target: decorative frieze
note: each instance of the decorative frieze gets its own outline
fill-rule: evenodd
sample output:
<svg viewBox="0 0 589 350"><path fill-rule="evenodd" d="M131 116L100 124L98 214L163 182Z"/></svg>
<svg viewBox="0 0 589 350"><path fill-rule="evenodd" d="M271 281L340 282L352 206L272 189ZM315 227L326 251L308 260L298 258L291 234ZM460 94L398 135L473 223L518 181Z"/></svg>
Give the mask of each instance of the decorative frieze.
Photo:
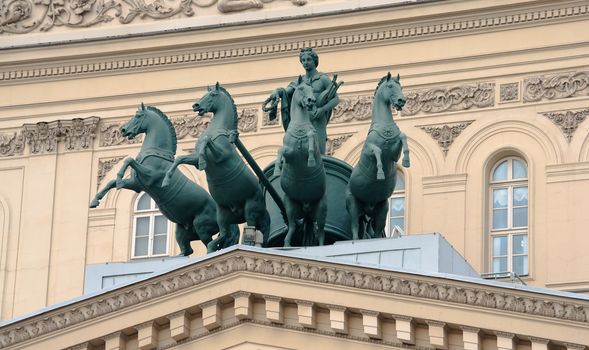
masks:
<svg viewBox="0 0 589 350"><path fill-rule="evenodd" d="M406 99L406 103L401 113L404 116L410 116L422 113L435 113L465 110L473 108L481 108L493 106L495 99L495 83L483 82L482 83L470 84L448 87L444 87L420 90L410 90L405 93Z"/></svg>
<svg viewBox="0 0 589 350"><path fill-rule="evenodd" d="M205 130L208 126L211 117L210 113L202 116L193 116L185 115L187 116L174 117L170 118L173 125L176 131L176 135L178 140L182 139L188 136L192 138L198 138Z"/></svg>
<svg viewBox="0 0 589 350"><path fill-rule="evenodd" d="M500 84L500 102L511 102L518 101L519 99L519 83L515 82L517 83L514 83Z"/></svg>
<svg viewBox="0 0 589 350"><path fill-rule="evenodd" d="M352 136L353 136L353 133L347 133L349 134L345 134L334 137L328 137L326 147L326 154L330 156L333 156L338 149Z"/></svg>
<svg viewBox="0 0 589 350"><path fill-rule="evenodd" d="M99 119L98 117L84 118L86 119L76 118L69 120L60 120L49 122L41 122L34 124L24 124L22 128L24 136L32 154L56 152L58 142L63 142L66 150L71 151L77 151L91 148L93 142L96 136L96 130Z"/></svg>
<svg viewBox="0 0 589 350"><path fill-rule="evenodd" d="M464 129L470 125L474 121L465 121L463 122L450 124L438 125L429 125L417 126L430 135L438 144L442 150L445 157L451 145Z"/></svg>
<svg viewBox="0 0 589 350"><path fill-rule="evenodd" d="M95 298L80 301L73 305L62 307L42 317L32 317L3 327L0 333L0 347L5 347L19 343L142 303L214 280L234 273L243 272L262 275L269 275L336 286L349 287L417 298L433 300L439 303L454 303L469 307L476 307L492 309L496 312L507 312L531 316L540 316L567 321L589 323L589 303L582 300L553 300L547 295L503 288L496 290L486 289L481 285L466 286L462 284L455 284L451 281L431 279L426 280L395 275L379 270L351 268L301 260L285 259L280 256L262 255L242 251L216 258L206 265L198 264L191 269L183 269L144 282L122 290L115 290ZM407 343L413 342L414 332L411 317L393 316L395 318L397 338ZM273 296L264 296L266 303L266 316L270 322L280 323L283 319L281 298ZM212 325L218 321L215 314L216 306L207 304L202 309L211 307Z"/></svg>
<svg viewBox="0 0 589 350"><path fill-rule="evenodd" d="M370 119L371 115L373 96L354 96L356 97L345 98L341 98L339 104L334 109L330 121L333 124L343 123L351 121L361 121Z"/></svg>
<svg viewBox="0 0 589 350"><path fill-rule="evenodd" d="M236 2L232 0L215 0L202 4L196 0L156 0L147 2L135 0L72 0L68 3L61 0L45 0L41 1L25 0L14 0L0 3L0 34L5 32L19 34L31 32L35 30L48 31L55 26L61 26L73 28L85 28L112 21L116 19L122 24L132 23L136 18L147 18L158 20L182 15L189 18L194 15L197 8L208 7L216 3L219 11L225 13L263 7L265 2L269 2L273 0L242 2ZM305 5L307 0L291 0L294 5Z"/></svg>
<svg viewBox="0 0 589 350"><path fill-rule="evenodd" d="M25 147L25 138L22 132L15 132L12 134L0 134L0 157L14 156L18 155L22 155Z"/></svg>
<svg viewBox="0 0 589 350"><path fill-rule="evenodd" d="M585 96L589 95L589 72L572 72L568 73L563 73L531 77L524 79L523 86L523 102L535 102L543 100L553 100L578 96Z"/></svg>
<svg viewBox="0 0 589 350"><path fill-rule="evenodd" d="M570 143L573 136L579 124L583 122L589 114L589 108L586 109L575 111L553 112L541 113L546 117L552 121L555 125L559 126L563 134L569 143Z"/></svg>
<svg viewBox="0 0 589 350"><path fill-rule="evenodd" d="M134 139L129 139L121 135L119 130L123 123L113 123L101 125L100 129L99 146L104 147L114 146L126 144L134 144L141 143L143 135L137 135Z"/></svg>
<svg viewBox="0 0 589 350"><path fill-rule="evenodd" d="M270 116L269 112L263 112L263 117L262 126L265 127L272 127L279 126L281 118L280 113L280 109L277 109L276 119L270 120Z"/></svg>
<svg viewBox="0 0 589 350"><path fill-rule="evenodd" d="M109 158L99 159L98 167L97 184L97 189L106 175L118 162L124 158L126 157L124 156L117 156L115 157Z"/></svg>

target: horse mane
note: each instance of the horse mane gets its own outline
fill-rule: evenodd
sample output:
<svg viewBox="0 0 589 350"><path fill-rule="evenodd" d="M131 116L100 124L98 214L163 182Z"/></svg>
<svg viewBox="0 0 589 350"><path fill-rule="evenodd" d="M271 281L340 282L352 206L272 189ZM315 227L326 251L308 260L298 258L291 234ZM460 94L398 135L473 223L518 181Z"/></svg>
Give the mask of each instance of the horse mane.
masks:
<svg viewBox="0 0 589 350"><path fill-rule="evenodd" d="M386 75L380 79L374 92L374 94L375 96L379 88L382 84L384 82L388 79L386 78L389 76L388 74ZM398 83L398 81L393 77L390 78Z"/></svg>
<svg viewBox="0 0 589 350"><path fill-rule="evenodd" d="M234 115L234 130L237 130L238 126L238 121L237 123L238 115L237 108L235 103L234 100L231 95L224 87L219 84L219 90L226 94L230 100L232 104Z"/></svg>
<svg viewBox="0 0 589 350"><path fill-rule="evenodd" d="M172 123L169 119L162 111L157 108L153 106L147 106L146 108L151 111L155 113L157 115L164 121L168 128L172 136L173 148L173 153L176 154L177 148L177 137L176 133L175 128Z"/></svg>

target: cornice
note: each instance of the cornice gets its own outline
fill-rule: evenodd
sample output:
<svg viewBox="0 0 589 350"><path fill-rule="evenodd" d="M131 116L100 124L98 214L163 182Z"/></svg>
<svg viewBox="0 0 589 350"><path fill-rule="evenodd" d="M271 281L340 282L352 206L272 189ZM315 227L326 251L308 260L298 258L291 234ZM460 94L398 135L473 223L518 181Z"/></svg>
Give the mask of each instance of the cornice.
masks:
<svg viewBox="0 0 589 350"><path fill-rule="evenodd" d="M82 61L73 60L58 64L43 66L22 65L17 68L10 68L0 71L0 83L62 77L72 77L97 74L125 73L145 69L172 68L187 65L217 63L252 58L259 59L279 54L290 56L301 48L305 47L343 49L365 45L388 45L402 41L415 41L441 36L475 33L479 31L500 30L528 25L544 25L556 21L587 17L589 12L589 5L585 3L570 3L568 4L555 4L533 9L523 8L512 9L510 13L499 12L483 13L474 13L471 17L457 16L434 20L395 24L390 26L351 31L352 32L321 33L301 38L301 35L270 40L245 41L213 47L201 47L197 49L188 49L167 54L161 53L145 54L131 58L126 55L118 57L112 56Z"/></svg>
<svg viewBox="0 0 589 350"><path fill-rule="evenodd" d="M468 307L475 307L524 316L543 317L549 319L576 323L589 324L589 301L552 296L544 294L454 281L446 279L413 275L355 266L309 260L237 249L229 252L160 276L156 277L33 316L16 321L2 328L0 335L0 347L6 347L46 335L66 328L147 302L152 302L164 297L201 284L239 273L309 282L388 294L412 297L416 299L429 300Z"/></svg>

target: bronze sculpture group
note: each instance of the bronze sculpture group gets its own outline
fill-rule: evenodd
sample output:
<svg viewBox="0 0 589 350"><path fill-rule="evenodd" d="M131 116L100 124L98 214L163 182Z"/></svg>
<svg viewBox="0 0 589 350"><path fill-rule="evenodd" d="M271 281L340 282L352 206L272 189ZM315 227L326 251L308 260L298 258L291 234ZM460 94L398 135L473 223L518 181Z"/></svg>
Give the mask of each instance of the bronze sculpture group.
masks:
<svg viewBox="0 0 589 350"><path fill-rule="evenodd" d="M141 133L147 134L137 158L126 158L115 180L110 181L92 200L90 207L96 207L107 192L114 187L146 192L153 198L164 215L176 225L176 240L183 255L191 255L190 240L201 240L210 252L238 243L240 235L238 225L242 223L262 233L264 247L269 240L270 217L263 192L265 188L281 210L286 226L283 241L285 247L292 246L294 237L302 246L325 245L325 226L329 202L327 190L329 181L324 166L324 161L327 137L326 129L332 110L339 101L337 90L343 83L317 71L318 57L313 49L302 49L299 58L306 72L286 87L274 90L262 107L276 118L279 101L285 132L282 148L278 151L273 174L280 177L280 187L284 194L281 199L238 139L236 106L229 92L218 83L192 105L197 114L212 113L212 118L204 133L198 138L194 152L188 155L175 157L177 140L174 129L168 118L155 107L141 105L135 116L120 129L122 136L132 138ZM359 161L349 178L345 196L347 212L350 218L351 239L374 238L384 237L388 208L388 199L394 190L396 177L396 163L403 151L403 166L409 167L409 155L406 138L393 119L391 107L400 111L405 103L399 76L393 77L389 73L379 81L374 96L371 125ZM201 187L186 178L177 168L181 164L189 164L206 173L210 195ZM236 151L237 147L254 171L255 176ZM123 178L127 167L132 167L130 179Z"/></svg>

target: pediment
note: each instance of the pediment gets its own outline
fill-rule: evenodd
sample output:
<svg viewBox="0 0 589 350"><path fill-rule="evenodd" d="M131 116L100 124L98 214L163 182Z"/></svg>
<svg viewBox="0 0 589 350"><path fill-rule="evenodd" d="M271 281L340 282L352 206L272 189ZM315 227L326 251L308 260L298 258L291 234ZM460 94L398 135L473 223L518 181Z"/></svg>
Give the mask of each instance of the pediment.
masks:
<svg viewBox="0 0 589 350"><path fill-rule="evenodd" d="M12 349L44 349L73 348L104 349L166 348L193 349L207 343L206 349L303 349L302 344L310 339L328 339L332 346L341 342L355 342L358 348L379 346L393 348L409 345L432 345L465 340L465 334L475 333L480 337L505 337L529 342L533 339L546 339L556 344L589 344L589 298L563 293L446 275L429 275L308 257L287 252L237 246L143 280L42 310L32 315L5 323L0 330L0 347Z"/></svg>

